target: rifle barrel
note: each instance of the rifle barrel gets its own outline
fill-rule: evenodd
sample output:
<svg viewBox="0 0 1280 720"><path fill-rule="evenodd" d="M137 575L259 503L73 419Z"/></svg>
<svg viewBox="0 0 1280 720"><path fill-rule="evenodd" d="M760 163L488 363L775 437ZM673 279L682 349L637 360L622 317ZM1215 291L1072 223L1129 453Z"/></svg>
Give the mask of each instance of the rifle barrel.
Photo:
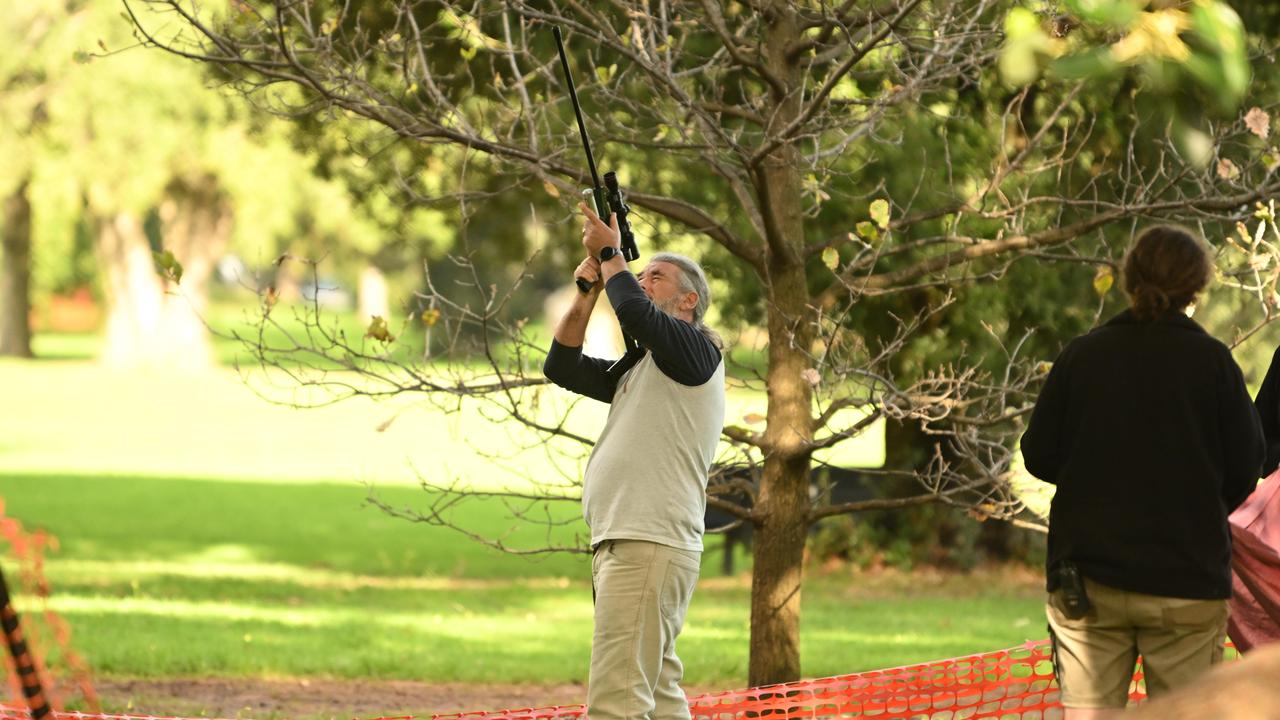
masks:
<svg viewBox="0 0 1280 720"><path fill-rule="evenodd" d="M591 171L591 196L595 202L595 212L603 218L608 218L608 210L604 208L604 199L600 195L600 176L595 171L595 159L591 152L591 142L586 135L586 123L582 122L582 107L577 100L577 88L573 86L573 75L568 68L568 56L564 51L564 41L559 30L559 26L552 26L552 35L556 36L556 48L561 56L561 68L564 72L564 81L568 86L568 98L573 104L573 117L577 118L577 132L582 138L582 150L586 150L586 165Z"/></svg>

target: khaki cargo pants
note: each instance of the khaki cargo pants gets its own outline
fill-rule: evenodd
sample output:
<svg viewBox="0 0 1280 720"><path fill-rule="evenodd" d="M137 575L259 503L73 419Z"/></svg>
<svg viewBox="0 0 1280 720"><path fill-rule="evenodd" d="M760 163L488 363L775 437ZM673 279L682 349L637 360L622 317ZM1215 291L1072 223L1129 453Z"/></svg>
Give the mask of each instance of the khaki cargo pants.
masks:
<svg viewBox="0 0 1280 720"><path fill-rule="evenodd" d="M1206 600L1163 597L1121 590L1085 579L1085 587L1092 607L1082 619L1067 619L1058 591L1049 594L1046 610L1053 646L1055 670L1065 708L1125 708L1137 657L1142 655L1147 694L1154 698L1197 678L1223 659L1228 612L1226 600Z"/></svg>
<svg viewBox="0 0 1280 720"><path fill-rule="evenodd" d="M647 541L615 540L602 542L594 552L592 574L595 601L593 642L588 690L587 714L593 720L688 720L690 714L686 697L679 685L684 669L674 650L700 570L700 552L682 550Z"/></svg>

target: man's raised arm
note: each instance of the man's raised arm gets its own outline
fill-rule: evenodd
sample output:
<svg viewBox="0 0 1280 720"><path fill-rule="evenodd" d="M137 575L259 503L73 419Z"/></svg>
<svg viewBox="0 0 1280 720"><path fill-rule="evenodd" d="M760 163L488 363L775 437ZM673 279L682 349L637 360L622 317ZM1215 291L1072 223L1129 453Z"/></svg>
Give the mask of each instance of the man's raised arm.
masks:
<svg viewBox="0 0 1280 720"><path fill-rule="evenodd" d="M576 293L572 305L559 322L543 368L544 375L557 385L571 391L607 403L612 401L617 379L607 372L612 362L582 355L582 349L590 316L599 297L602 285L599 281L600 270L598 259L587 257L575 271L575 278L582 278L593 284L587 293Z"/></svg>

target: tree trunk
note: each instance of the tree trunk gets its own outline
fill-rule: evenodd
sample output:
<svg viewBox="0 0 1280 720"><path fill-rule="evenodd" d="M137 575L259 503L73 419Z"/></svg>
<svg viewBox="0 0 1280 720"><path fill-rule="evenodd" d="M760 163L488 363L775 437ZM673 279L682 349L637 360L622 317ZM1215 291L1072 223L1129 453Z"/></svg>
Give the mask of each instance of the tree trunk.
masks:
<svg viewBox="0 0 1280 720"><path fill-rule="evenodd" d="M24 180L4 203L3 215L0 219L0 257L3 261L0 265L0 356L32 357L30 324L31 304L30 299L31 245L30 228L31 208L27 193L28 181Z"/></svg>
<svg viewBox="0 0 1280 720"><path fill-rule="evenodd" d="M216 261L224 253L229 242L233 216L230 207L222 195L214 177L208 175L172 183L166 199L160 207L165 249L172 251L184 270L179 287L169 287L164 308L163 332L172 351L169 355L170 364L193 370L208 369L213 363L213 354L205 319L208 307L208 286Z"/></svg>
<svg viewBox="0 0 1280 720"><path fill-rule="evenodd" d="M107 309L105 344L100 359L106 364L118 367L157 366L162 365L163 345L159 336L164 302L163 285L157 273L141 219L135 213L121 212L100 222L97 234L97 248L102 266Z"/></svg>
<svg viewBox="0 0 1280 720"><path fill-rule="evenodd" d="M151 248L139 216L124 211L99 223L98 250L104 272L108 306L106 342L101 360L116 367L161 367L188 370L203 370L212 364L212 353L203 318L207 307L208 282L216 258L222 253L229 238L231 215L212 178L204 178L194 183L175 183L160 208L165 248L172 252L183 268L182 280L176 285L157 274Z"/></svg>
<svg viewBox="0 0 1280 720"><path fill-rule="evenodd" d="M360 273L358 284L358 312L363 322L369 322L375 315L390 321L390 308L388 283L385 276L380 269L370 263Z"/></svg>
<svg viewBox="0 0 1280 720"><path fill-rule="evenodd" d="M767 427L764 438L767 449L759 495L754 508L758 514L753 567L749 683L754 686L797 680L800 676L800 613L803 560L810 504L808 481L813 423L810 411L812 388L804 376L814 334L808 313L808 297L802 251L804 223L801 204L801 160L794 145L787 142L765 158L757 173L757 191L766 224L769 269L765 282L768 306L769 351ZM793 10L785 3L777 3L768 13L768 66L793 89L798 82L794 66L785 56L786 49L800 36ZM777 106L765 137L778 133L799 115L799 91L775 98Z"/></svg>
<svg viewBox="0 0 1280 720"><path fill-rule="evenodd" d="M758 514L753 560L749 685L754 686L797 680L800 676L800 606L804 548L808 531L810 453L805 446L812 439L811 388L802 373L809 365L800 348L808 347L811 333L803 331L802 312L806 296L802 268L794 268L784 276L775 275L769 322L768 424L764 435L768 451L755 508ZM799 305L800 312L786 313L786 309Z"/></svg>

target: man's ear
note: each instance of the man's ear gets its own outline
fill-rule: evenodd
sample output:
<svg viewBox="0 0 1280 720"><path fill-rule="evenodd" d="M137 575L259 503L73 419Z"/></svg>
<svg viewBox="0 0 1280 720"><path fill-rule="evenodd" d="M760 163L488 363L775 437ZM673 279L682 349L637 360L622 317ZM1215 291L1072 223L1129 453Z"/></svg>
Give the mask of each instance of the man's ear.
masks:
<svg viewBox="0 0 1280 720"><path fill-rule="evenodd" d="M683 310L692 311L697 305L699 297L696 292L688 292L685 296L681 303L681 307Z"/></svg>

